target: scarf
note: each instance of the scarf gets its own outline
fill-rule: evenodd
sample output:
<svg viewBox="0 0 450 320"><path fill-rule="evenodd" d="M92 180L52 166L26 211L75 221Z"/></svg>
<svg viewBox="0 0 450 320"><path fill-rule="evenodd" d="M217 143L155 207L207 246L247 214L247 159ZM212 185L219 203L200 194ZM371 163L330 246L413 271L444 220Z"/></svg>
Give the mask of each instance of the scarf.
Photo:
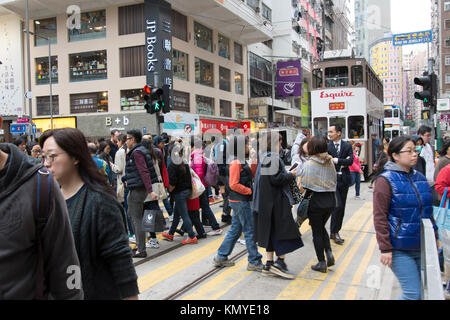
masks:
<svg viewBox="0 0 450 320"><path fill-rule="evenodd" d="M326 153L316 155L312 156L304 165L301 175L301 184L303 188L311 190L317 192L336 192L336 183L337 177L335 168L331 160L331 156Z"/></svg>

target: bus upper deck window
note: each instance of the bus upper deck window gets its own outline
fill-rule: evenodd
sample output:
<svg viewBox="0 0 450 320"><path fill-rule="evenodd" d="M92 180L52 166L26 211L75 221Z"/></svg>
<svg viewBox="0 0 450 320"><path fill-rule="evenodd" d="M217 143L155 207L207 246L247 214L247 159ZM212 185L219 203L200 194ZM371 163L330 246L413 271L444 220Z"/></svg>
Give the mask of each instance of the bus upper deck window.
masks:
<svg viewBox="0 0 450 320"><path fill-rule="evenodd" d="M351 139L364 139L364 117L362 116L351 116L349 117L348 118L348 138Z"/></svg>
<svg viewBox="0 0 450 320"><path fill-rule="evenodd" d="M325 83L326 87L339 87L348 86L349 80L348 72L348 68L347 66L343 66L341 67L330 67L325 69Z"/></svg>
<svg viewBox="0 0 450 320"><path fill-rule="evenodd" d="M313 73L313 88L315 89L322 88L323 78L322 69L314 69L312 75Z"/></svg>
<svg viewBox="0 0 450 320"><path fill-rule="evenodd" d="M363 70L362 66L352 66L351 69L352 81L352 85L355 86L363 86Z"/></svg>
<svg viewBox="0 0 450 320"><path fill-rule="evenodd" d="M321 136L326 138L327 136L328 131L327 118L325 117L319 117L314 119L313 123L314 135Z"/></svg>

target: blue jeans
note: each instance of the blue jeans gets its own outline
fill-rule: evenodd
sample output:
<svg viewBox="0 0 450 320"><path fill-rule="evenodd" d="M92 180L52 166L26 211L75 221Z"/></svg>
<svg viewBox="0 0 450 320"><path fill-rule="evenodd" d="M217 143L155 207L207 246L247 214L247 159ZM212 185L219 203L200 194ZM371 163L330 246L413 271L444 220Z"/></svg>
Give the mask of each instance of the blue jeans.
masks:
<svg viewBox="0 0 450 320"><path fill-rule="evenodd" d="M208 194L206 189L199 198L200 203L200 207L202 210L202 220L204 221L203 217L204 219L205 217L208 222L208 223L212 228L213 230L217 230L221 228L217 221L213 212L210 207L209 202Z"/></svg>
<svg viewBox="0 0 450 320"><path fill-rule="evenodd" d="M173 212L173 209L169 201L169 198L167 198L163 200L164 207L165 207L167 212L169 216L172 216Z"/></svg>
<svg viewBox="0 0 450 320"><path fill-rule="evenodd" d="M262 256L258 251L256 243L254 239L254 223L253 216L251 211L250 202L246 201L240 202L229 202L233 211L232 225L218 251L217 259L226 260L233 250L235 245L241 234L243 232L245 237L246 245L248 252L248 262L254 265L258 265L262 263Z"/></svg>
<svg viewBox="0 0 450 320"><path fill-rule="evenodd" d="M358 172L350 172L351 174L351 186L355 185L356 196L360 196L360 188L361 174Z"/></svg>
<svg viewBox="0 0 450 320"><path fill-rule="evenodd" d="M391 268L393 272L397 278L402 288L403 293L397 300L421 300L421 255L420 251L414 251L394 250L392 254L392 263Z"/></svg>
<svg viewBox="0 0 450 320"><path fill-rule="evenodd" d="M187 202L191 194L191 190L188 189L173 195L175 201L174 210L174 215L172 224L168 233L172 236L175 232L179 223L180 217L183 219L183 228L188 234L191 239L195 237L195 234L192 227L192 223L188 215Z"/></svg>

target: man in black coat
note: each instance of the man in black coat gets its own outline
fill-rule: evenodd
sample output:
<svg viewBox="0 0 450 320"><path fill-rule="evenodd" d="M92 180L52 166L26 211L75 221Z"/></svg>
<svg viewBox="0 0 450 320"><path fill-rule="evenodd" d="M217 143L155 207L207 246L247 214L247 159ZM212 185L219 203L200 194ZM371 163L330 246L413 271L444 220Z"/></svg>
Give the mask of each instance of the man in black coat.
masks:
<svg viewBox="0 0 450 320"><path fill-rule="evenodd" d="M349 168L353 163L353 152L351 144L342 140L341 141L342 129L339 125L334 125L329 127L328 133L330 141L328 145L328 152L333 158L337 174L337 187L336 189L337 207L332 214L330 230L330 238L337 244L342 245L345 240L340 237L339 232L342 226L345 210L347 195L351 179Z"/></svg>

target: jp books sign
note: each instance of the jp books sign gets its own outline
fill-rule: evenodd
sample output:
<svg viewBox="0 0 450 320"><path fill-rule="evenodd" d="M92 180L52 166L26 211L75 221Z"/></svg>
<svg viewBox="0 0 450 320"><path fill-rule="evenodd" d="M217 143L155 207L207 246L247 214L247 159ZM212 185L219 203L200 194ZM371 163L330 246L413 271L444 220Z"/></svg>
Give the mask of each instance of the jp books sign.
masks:
<svg viewBox="0 0 450 320"><path fill-rule="evenodd" d="M277 83L276 90L276 97L281 98L294 96L295 97L300 97L302 94L301 71L301 63L297 60L292 61L281 61L277 62L277 66L276 83Z"/></svg>

